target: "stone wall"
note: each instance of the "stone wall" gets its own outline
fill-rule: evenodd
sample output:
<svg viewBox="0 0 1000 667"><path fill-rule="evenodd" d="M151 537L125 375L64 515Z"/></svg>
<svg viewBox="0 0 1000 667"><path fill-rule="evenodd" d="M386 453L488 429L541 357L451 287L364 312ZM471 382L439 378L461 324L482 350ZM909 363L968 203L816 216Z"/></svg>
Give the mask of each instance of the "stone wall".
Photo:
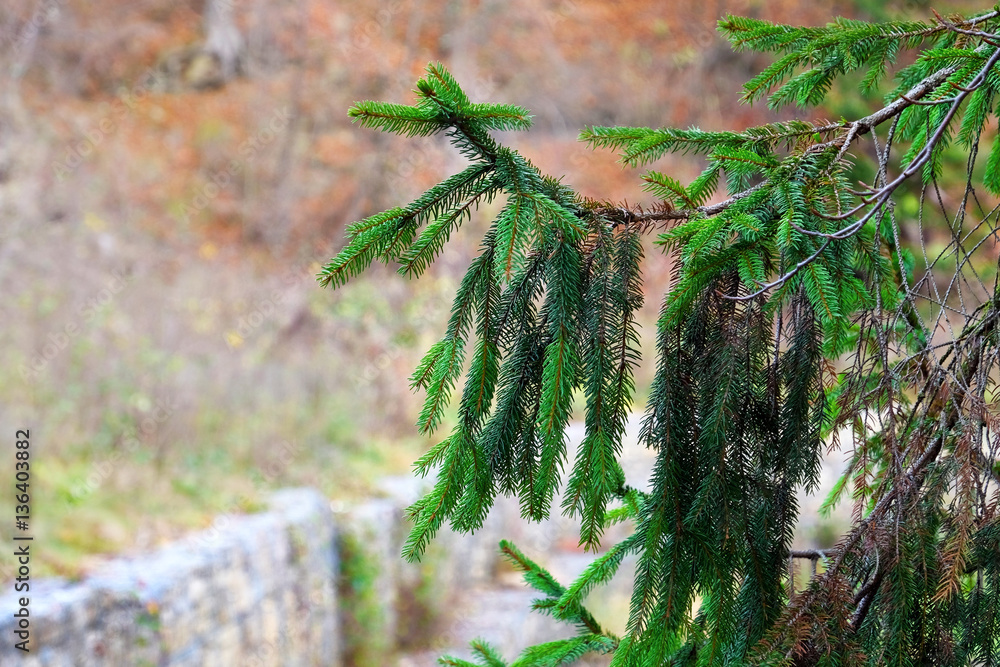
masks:
<svg viewBox="0 0 1000 667"><path fill-rule="evenodd" d="M396 654L433 636L460 592L489 586L495 575L504 520L511 514L502 503L474 536L458 535L445 527L433 542L421 563L402 562L399 551L409 527L403 510L424 490L415 479L387 478L381 484L381 498L349 506L332 503L312 489L284 490L273 495L266 513L254 515L220 515L208 529L145 556L114 559L75 584L57 579L30 582L30 653L14 650L18 593L0 596L0 665L49 666L92 665L173 667L203 665L254 667L280 666L384 667Z"/></svg>
<svg viewBox="0 0 1000 667"><path fill-rule="evenodd" d="M0 596L0 666L187 666L252 667L279 666L387 667L408 651L428 650L435 658L443 650L462 649L468 640L484 633L469 616L454 618L460 596L490 600L489 589L497 584L500 538L513 537L530 553L543 553L576 528L560 518L529 528L520 520L516 501L500 499L482 528L469 536L442 527L420 563L405 563L399 554L409 528L404 509L426 491L423 481L400 477L383 479L379 487L380 498L353 505L333 504L314 489L294 489L274 493L266 513L251 515L219 515L210 528L145 556L114 559L75 584L61 580L32 580L30 594L31 652L14 650L18 593ZM516 600L517 632L505 650L514 655L523 645L556 637L555 621L534 613L528 616L531 594Z"/></svg>
<svg viewBox="0 0 1000 667"><path fill-rule="evenodd" d="M337 611L335 528L329 502L315 490L288 490L274 494L268 513L248 516L221 516L210 529L144 557L115 559L80 582L33 581L30 593L31 652L26 654L13 648L15 624L12 613L21 594L0 596L0 665L47 666L91 665L172 667L206 665L253 667L269 665L338 665L341 650Z"/></svg>

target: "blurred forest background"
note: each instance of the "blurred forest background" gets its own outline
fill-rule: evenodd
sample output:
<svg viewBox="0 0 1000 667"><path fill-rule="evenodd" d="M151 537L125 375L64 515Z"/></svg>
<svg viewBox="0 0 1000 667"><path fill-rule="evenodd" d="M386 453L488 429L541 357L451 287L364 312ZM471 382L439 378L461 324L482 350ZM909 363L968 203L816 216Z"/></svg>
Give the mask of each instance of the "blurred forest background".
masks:
<svg viewBox="0 0 1000 667"><path fill-rule="evenodd" d="M412 102L411 87L429 61L443 61L476 101L520 104L536 114L532 132L502 139L591 198L648 203L636 171L622 169L611 153L592 153L575 140L581 126L611 124L739 129L778 118L763 106L740 106L738 87L768 61L733 51L714 32L717 19L728 12L799 24L822 24L836 17L930 16L924 2L745 0L603 2L599 0L436 2L429 0L4 0L0 13L0 416L11 447L14 428L31 427L33 501L36 573L78 577L100 555L149 549L226 513L254 511L271 488L308 484L345 503L370 493L381 474L402 474L429 443L412 429L421 398L410 393L406 377L443 328L457 279L476 249L484 225L474 217L424 279L411 283L382 266L337 292L318 289L314 273L341 247L346 223L407 201L463 165L442 137L406 140L352 127L345 112L356 99ZM669 259L647 250L646 344L670 270ZM856 117L879 104L845 87L828 109L788 114ZM679 159L656 167L685 181L699 172L700 161ZM937 3L938 12L976 8L975 3ZM11 576L12 559L0 555L0 582ZM11 515L11 493L0 495L0 515Z"/></svg>

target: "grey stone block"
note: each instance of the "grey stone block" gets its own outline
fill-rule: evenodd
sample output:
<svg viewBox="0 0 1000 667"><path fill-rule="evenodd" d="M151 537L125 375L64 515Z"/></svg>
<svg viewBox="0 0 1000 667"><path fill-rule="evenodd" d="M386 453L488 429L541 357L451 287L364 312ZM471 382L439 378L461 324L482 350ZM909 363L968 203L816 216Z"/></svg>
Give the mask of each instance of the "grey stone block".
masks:
<svg viewBox="0 0 1000 667"><path fill-rule="evenodd" d="M31 654L24 655L5 640L0 646L0 664L26 666L148 665L157 667L255 665L339 666L339 645L337 619L335 529L328 501L313 489L294 489L275 493L268 513L255 516L222 516L209 529L143 557L114 560L77 584L56 580L31 582ZM12 636L18 595L0 596L0 637Z"/></svg>

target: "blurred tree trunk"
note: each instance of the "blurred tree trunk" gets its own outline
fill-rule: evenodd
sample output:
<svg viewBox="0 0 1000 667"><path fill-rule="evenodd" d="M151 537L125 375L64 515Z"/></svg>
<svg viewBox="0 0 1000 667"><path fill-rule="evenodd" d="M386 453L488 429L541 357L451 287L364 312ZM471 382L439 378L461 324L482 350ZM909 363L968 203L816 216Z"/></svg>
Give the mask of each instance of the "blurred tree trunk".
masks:
<svg viewBox="0 0 1000 667"><path fill-rule="evenodd" d="M223 79L228 80L235 75L241 61L244 48L244 40L233 19L233 0L206 0L204 19L206 38L205 51L217 57Z"/></svg>
<svg viewBox="0 0 1000 667"><path fill-rule="evenodd" d="M245 41L233 18L233 0L206 0L203 17L203 22L206 39L201 52L192 62L186 73L187 82L196 87L217 87L223 85L230 80L240 71L245 49Z"/></svg>

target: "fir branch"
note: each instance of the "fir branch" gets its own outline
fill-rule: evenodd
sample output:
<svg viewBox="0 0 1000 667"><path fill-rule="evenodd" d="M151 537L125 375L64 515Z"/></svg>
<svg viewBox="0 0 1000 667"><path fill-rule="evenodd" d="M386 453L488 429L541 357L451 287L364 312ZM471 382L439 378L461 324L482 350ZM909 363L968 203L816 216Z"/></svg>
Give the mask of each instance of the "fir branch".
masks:
<svg viewBox="0 0 1000 667"><path fill-rule="evenodd" d="M481 639L474 639L469 643L473 650L479 656L483 663L483 667L506 667L506 664L498 652L493 646Z"/></svg>
<svg viewBox="0 0 1000 667"><path fill-rule="evenodd" d="M366 101L358 103L349 110L348 115L363 127L377 129L410 137L431 135L444 130L439 118L425 109L403 105L371 101Z"/></svg>
<svg viewBox="0 0 1000 667"><path fill-rule="evenodd" d="M534 485L534 496L545 509L559 481L559 475L565 455L565 427L569 419L573 391L578 373L577 319L584 303L580 290L580 267L578 250L568 242L558 244L548 263L547 274L548 293L543 310L548 321L551 340L545 351L538 421L538 430L543 443L537 478Z"/></svg>
<svg viewBox="0 0 1000 667"><path fill-rule="evenodd" d="M774 123L737 132L638 128L586 128L580 137L594 147L614 148L628 165L647 164L670 152L704 155L708 167L688 186L655 170L645 175L646 189L662 200L646 208L586 199L493 138L490 131L527 128L527 110L507 105L473 104L441 65L429 66L414 107L361 103L355 120L369 127L417 135L443 131L472 165L409 204L350 225L351 240L320 277L338 286L376 260L404 262L404 272L422 272L475 204L503 192L508 198L457 293L445 337L430 349L410 381L428 393L420 423L433 429L460 374L465 377L456 428L417 461L417 473L437 475L433 490L409 509L414 526L403 553L416 559L445 520L463 531L481 527L497 493L518 494L525 518L546 518L554 492L565 479L564 511L581 516L581 544L596 549L606 525L632 519L636 530L596 559L568 589L507 542L501 547L541 595L533 609L578 626L578 637L531 647L515 665L569 664L589 651L615 651L613 664L809 664L893 659L930 664L989 660L1000 624L1000 576L996 444L985 440L1000 424L987 401L1000 356L1000 286L990 294L973 253L988 246L996 216L976 194L978 184L1000 192L1000 142L996 142L981 180L972 170L1000 87L997 9L973 17L876 24L842 19L816 29L729 18L722 26L738 46L778 52L778 60L747 85L748 97L814 105L837 77L859 69L862 89L873 90L904 48L924 50L896 75L898 86L881 109L855 121ZM640 355L634 315L642 300L642 234L662 230L655 243L674 253L678 265L657 323L654 375L639 440L657 453L646 493L628 487L618 460ZM819 477L819 446L846 425L856 434L855 453L828 503L853 490L856 515L851 531L831 550L791 551L799 488L814 489ZM949 224L950 243L936 259L908 248L891 197L919 173L924 180L916 224L924 225L924 194L935 196ZM627 631L620 640L603 630L581 602L590 589L608 581L629 553L637 558ZM966 189L951 217L938 187L948 147L967 151ZM567 475L565 432L576 390L585 397L584 438ZM785 587L786 565L796 559L827 563L799 595ZM851 170L866 136L874 143L878 168L871 184L859 182ZM477 663L503 665L498 653L479 643ZM953 258L954 277L944 285L935 272ZM468 369L463 358L473 325L477 336ZM712 204L724 174L729 198ZM897 174L888 174L897 153L905 153ZM965 225L977 206L979 222ZM889 123L884 142L875 131Z"/></svg>

